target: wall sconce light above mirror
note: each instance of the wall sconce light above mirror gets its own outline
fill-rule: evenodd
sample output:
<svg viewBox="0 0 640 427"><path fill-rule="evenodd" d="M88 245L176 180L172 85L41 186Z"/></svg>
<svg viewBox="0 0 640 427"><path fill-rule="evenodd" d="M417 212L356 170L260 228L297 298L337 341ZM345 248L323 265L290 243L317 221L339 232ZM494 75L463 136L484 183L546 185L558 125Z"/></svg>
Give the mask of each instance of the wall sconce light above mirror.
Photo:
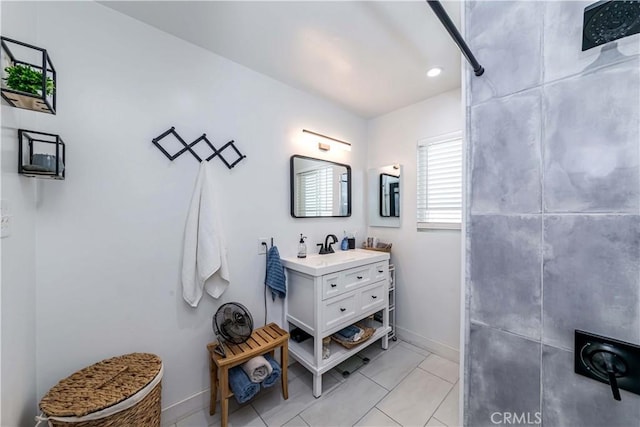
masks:
<svg viewBox="0 0 640 427"><path fill-rule="evenodd" d="M368 198L369 226L386 227L400 227L400 214L402 203L401 193L402 183L402 167L399 163L368 170Z"/></svg>
<svg viewBox="0 0 640 427"><path fill-rule="evenodd" d="M297 218L336 217L347 217L351 215L351 169L349 165L298 155L293 155L290 160L290 186L291 216Z"/></svg>
<svg viewBox="0 0 640 427"><path fill-rule="evenodd" d="M318 133L305 129L302 130L303 134L305 134L307 140L312 143L318 144L318 148L322 151L329 151L333 147L341 149L347 151L351 151L351 144L347 142L343 141Z"/></svg>

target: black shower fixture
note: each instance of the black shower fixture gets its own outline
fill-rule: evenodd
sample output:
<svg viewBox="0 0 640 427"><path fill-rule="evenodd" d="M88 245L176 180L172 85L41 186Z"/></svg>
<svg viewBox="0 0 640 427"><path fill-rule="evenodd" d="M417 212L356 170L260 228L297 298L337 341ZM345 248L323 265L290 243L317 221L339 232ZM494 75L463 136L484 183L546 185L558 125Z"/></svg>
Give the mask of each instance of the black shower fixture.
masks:
<svg viewBox="0 0 640 427"><path fill-rule="evenodd" d="M621 401L620 389L640 395L640 346L630 343L579 330L574 330L574 369L575 373L609 385L611 389L613 400Z"/></svg>
<svg viewBox="0 0 640 427"><path fill-rule="evenodd" d="M640 0L628 0L624 1L608 0L595 3L588 6L584 9L584 16L582 46L582 51L628 36L640 33Z"/></svg>
<svg viewBox="0 0 640 427"><path fill-rule="evenodd" d="M426 0L431 8L460 49L465 57L472 66L476 76L480 76L484 73L484 69L478 62L447 13L444 8L438 0Z"/></svg>

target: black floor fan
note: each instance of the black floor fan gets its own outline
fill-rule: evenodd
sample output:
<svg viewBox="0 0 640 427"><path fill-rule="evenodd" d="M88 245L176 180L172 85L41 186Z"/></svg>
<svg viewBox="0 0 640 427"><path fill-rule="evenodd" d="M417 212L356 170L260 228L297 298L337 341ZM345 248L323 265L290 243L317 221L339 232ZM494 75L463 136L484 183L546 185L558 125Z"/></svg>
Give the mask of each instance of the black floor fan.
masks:
<svg viewBox="0 0 640 427"><path fill-rule="evenodd" d="M212 328L218 340L218 345L215 350L219 354L223 357L226 357L225 343L240 344L248 340L252 333L253 329L253 319L248 309L240 303L234 302L224 304L217 310L212 319Z"/></svg>

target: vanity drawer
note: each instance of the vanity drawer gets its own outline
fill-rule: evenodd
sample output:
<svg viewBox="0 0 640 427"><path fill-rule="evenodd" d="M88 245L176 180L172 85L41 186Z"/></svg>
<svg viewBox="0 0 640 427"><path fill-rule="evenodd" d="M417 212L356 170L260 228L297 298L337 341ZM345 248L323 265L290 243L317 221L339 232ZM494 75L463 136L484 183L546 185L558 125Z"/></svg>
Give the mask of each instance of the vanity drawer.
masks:
<svg viewBox="0 0 640 427"><path fill-rule="evenodd" d="M388 279L389 277L388 267L389 267L388 261L378 263L374 264L373 269L373 281L376 281L384 279Z"/></svg>
<svg viewBox="0 0 640 427"><path fill-rule="evenodd" d="M322 311L322 330L325 331L356 315L356 307L357 295L353 293L343 297L333 298L323 302Z"/></svg>
<svg viewBox="0 0 640 427"><path fill-rule="evenodd" d="M341 294L345 292L344 281L341 277L341 272L335 273L323 276L322 283L323 294L322 299L324 300Z"/></svg>
<svg viewBox="0 0 640 427"><path fill-rule="evenodd" d="M345 291L350 291L359 288L368 284L372 283L375 270L374 265L370 264L363 266L350 269L343 271L342 276Z"/></svg>
<svg viewBox="0 0 640 427"><path fill-rule="evenodd" d="M385 287L386 282L380 282L362 290L360 294L360 306L359 310L362 312L368 311L373 308L380 306L383 307L386 303L386 298L388 293L386 285Z"/></svg>
<svg viewBox="0 0 640 427"><path fill-rule="evenodd" d="M325 300L367 285L375 281L374 276L377 272L380 266L372 264L362 266L322 276L322 299Z"/></svg>

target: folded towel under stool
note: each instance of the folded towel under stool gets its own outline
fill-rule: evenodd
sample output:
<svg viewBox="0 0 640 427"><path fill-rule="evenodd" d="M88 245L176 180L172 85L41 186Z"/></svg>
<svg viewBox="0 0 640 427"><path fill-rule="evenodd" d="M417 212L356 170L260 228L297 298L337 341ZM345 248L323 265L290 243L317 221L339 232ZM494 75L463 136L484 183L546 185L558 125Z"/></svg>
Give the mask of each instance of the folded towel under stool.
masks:
<svg viewBox="0 0 640 427"><path fill-rule="evenodd" d="M281 373L281 368L279 364L267 353L264 357L270 364L272 368L272 372L262 383L263 387L266 388L273 386L280 377Z"/></svg>
<svg viewBox="0 0 640 427"><path fill-rule="evenodd" d="M228 373L230 387L233 392L236 399L239 404L245 403L254 397L260 391L260 384L251 382L248 376L240 366L235 367L230 369Z"/></svg>
<svg viewBox="0 0 640 427"><path fill-rule="evenodd" d="M260 383L271 374L273 369L270 363L262 356L258 356L253 358L241 365L241 367L248 376L252 383Z"/></svg>

